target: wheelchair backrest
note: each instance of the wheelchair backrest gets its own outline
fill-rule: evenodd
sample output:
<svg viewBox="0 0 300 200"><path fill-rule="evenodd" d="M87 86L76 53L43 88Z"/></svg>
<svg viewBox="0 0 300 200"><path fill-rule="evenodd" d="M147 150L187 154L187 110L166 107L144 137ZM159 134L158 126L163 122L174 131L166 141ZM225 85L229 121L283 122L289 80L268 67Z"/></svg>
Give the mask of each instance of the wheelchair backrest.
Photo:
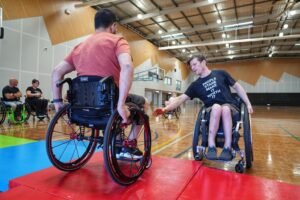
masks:
<svg viewBox="0 0 300 200"><path fill-rule="evenodd" d="M85 76L79 76L72 80L72 83L68 92L68 100L71 105L71 110L70 115L72 121L80 125L98 128L104 127L109 117L113 111L117 101L117 89L115 85L112 77Z"/></svg>

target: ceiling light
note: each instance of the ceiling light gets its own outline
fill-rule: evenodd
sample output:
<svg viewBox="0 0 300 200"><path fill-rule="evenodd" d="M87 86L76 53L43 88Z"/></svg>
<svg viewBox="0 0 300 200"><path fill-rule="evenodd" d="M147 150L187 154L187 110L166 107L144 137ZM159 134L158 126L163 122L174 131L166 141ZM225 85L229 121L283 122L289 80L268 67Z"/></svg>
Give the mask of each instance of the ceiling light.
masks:
<svg viewBox="0 0 300 200"><path fill-rule="evenodd" d="M222 35L222 38L226 38L226 34L224 32Z"/></svg>
<svg viewBox="0 0 300 200"><path fill-rule="evenodd" d="M289 14L292 16L296 14L296 11L294 9L293 11L289 11Z"/></svg>
<svg viewBox="0 0 300 200"><path fill-rule="evenodd" d="M186 51L186 49L182 49L182 52L185 53Z"/></svg>
<svg viewBox="0 0 300 200"><path fill-rule="evenodd" d="M279 37L283 37L284 33L283 35L283 32L280 32L279 35Z"/></svg>
<svg viewBox="0 0 300 200"><path fill-rule="evenodd" d="M162 30L158 30L158 34L162 34L164 32Z"/></svg>
<svg viewBox="0 0 300 200"><path fill-rule="evenodd" d="M219 18L217 21L217 24L220 24L221 22L221 20Z"/></svg>
<svg viewBox="0 0 300 200"><path fill-rule="evenodd" d="M138 14L137 17L138 19L142 19L143 17L143 15L142 14Z"/></svg>
<svg viewBox="0 0 300 200"><path fill-rule="evenodd" d="M248 25L253 24L253 21L247 21L249 22L245 22L234 24L224 26L224 28L230 28L235 27L244 26Z"/></svg>
<svg viewBox="0 0 300 200"><path fill-rule="evenodd" d="M212 3L214 1L212 0L208 0L209 3Z"/></svg>
<svg viewBox="0 0 300 200"><path fill-rule="evenodd" d="M288 28L288 24L284 24L283 29L287 29Z"/></svg>
<svg viewBox="0 0 300 200"><path fill-rule="evenodd" d="M172 44L175 45L176 43L176 41L172 41Z"/></svg>
<svg viewBox="0 0 300 200"><path fill-rule="evenodd" d="M269 57L272 57L272 54L269 54Z"/></svg>
<svg viewBox="0 0 300 200"><path fill-rule="evenodd" d="M183 36L183 33L174 33L176 34L164 35L160 37L162 38L172 38L176 37Z"/></svg>
<svg viewBox="0 0 300 200"><path fill-rule="evenodd" d="M229 56L230 59L233 59L233 56Z"/></svg>

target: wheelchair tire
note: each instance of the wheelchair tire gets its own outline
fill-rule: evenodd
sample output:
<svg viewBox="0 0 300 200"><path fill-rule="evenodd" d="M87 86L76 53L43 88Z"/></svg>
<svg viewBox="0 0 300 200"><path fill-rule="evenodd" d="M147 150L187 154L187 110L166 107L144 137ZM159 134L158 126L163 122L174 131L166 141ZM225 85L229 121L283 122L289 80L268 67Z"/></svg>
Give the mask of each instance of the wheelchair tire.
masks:
<svg viewBox="0 0 300 200"><path fill-rule="evenodd" d="M4 122L6 118L6 108L4 103L2 102L0 102L0 126L3 122L4 124Z"/></svg>
<svg viewBox="0 0 300 200"><path fill-rule="evenodd" d="M131 104L127 104L131 113L130 118L133 121L127 126L125 126L121 123L122 119L118 112L116 111L112 114L106 127L104 138L104 159L106 167L110 175L115 182L121 185L125 186L134 183L149 165L151 157L151 134L148 117L135 105L130 103ZM120 151L124 151L127 149L136 149L138 147L142 153L141 158L133 158L133 154L128 153L126 154L132 157L124 157L120 156ZM136 140L131 140L129 138L131 131L135 129L134 121L138 121L138 125L141 125L142 127L137 135ZM134 144L130 142L135 141Z"/></svg>
<svg viewBox="0 0 300 200"><path fill-rule="evenodd" d="M26 118L25 116L25 121L27 121L30 117L31 114L32 116L30 105L27 103L25 103L25 114Z"/></svg>
<svg viewBox="0 0 300 200"><path fill-rule="evenodd" d="M202 126L202 118L203 120L202 112L204 108L202 108L198 114L194 130L193 143L192 150L193 148L193 155L195 160L200 161L203 159L203 153L199 152L197 152L197 149L202 140L202 131L203 133Z"/></svg>
<svg viewBox="0 0 300 200"><path fill-rule="evenodd" d="M78 169L82 167L92 156L95 150L97 143L94 139L98 136L99 132L94 129L87 128L78 126L69 120L68 111L71 105L67 104L58 111L55 115L51 121L46 134L46 148L48 156L52 164L57 168L63 171L73 171Z"/></svg>
<svg viewBox="0 0 300 200"><path fill-rule="evenodd" d="M248 168L248 169L252 167L253 157L252 140L251 130L250 123L250 117L246 106L244 104L243 106L244 113L243 116L243 128L244 132L243 134L245 146L245 150L246 164L246 168Z"/></svg>

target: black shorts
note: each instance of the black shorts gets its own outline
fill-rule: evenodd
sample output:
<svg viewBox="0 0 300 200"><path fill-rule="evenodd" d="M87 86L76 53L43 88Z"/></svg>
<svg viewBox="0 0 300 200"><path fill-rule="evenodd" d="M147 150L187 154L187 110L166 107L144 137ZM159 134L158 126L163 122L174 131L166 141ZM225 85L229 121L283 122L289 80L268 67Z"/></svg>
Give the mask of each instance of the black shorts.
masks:
<svg viewBox="0 0 300 200"><path fill-rule="evenodd" d="M126 97L126 102L130 102L135 104L142 109L144 108L145 102L146 102L144 97L142 96L137 95L133 94L128 94L127 99Z"/></svg>

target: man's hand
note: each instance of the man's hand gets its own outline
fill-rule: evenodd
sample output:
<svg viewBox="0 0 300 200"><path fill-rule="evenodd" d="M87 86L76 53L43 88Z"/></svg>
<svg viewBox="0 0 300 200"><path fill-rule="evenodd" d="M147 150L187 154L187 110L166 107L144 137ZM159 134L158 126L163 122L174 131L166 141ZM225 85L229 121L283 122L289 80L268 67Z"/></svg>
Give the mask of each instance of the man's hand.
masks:
<svg viewBox="0 0 300 200"><path fill-rule="evenodd" d="M247 105L248 113L251 114L253 113L253 109L251 104L249 105Z"/></svg>
<svg viewBox="0 0 300 200"><path fill-rule="evenodd" d="M163 108L157 108L153 113L154 116L158 116L164 114L165 113L165 109Z"/></svg>
<svg viewBox="0 0 300 200"><path fill-rule="evenodd" d="M121 116L123 120L122 123L128 123L128 118L130 115L130 111L129 111L127 106L125 104L120 106L118 105L117 111L118 110L119 115Z"/></svg>

